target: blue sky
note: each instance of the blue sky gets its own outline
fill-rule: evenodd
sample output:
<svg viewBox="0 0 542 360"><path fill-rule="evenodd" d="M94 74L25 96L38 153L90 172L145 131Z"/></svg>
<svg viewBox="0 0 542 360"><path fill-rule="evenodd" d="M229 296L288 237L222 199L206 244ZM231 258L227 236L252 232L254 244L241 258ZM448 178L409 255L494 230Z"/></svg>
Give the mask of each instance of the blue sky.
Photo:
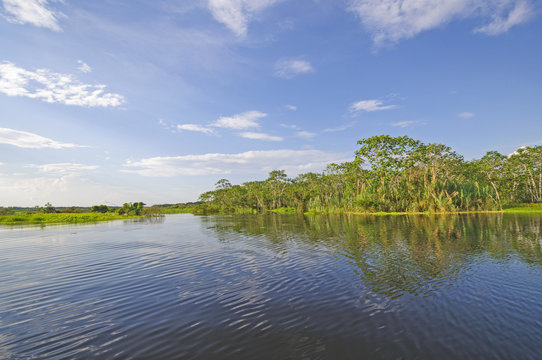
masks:
<svg viewBox="0 0 542 360"><path fill-rule="evenodd" d="M0 0L0 206L69 205L118 204L141 200L149 204L195 201L201 192L212 189L216 181L224 177L235 183L264 178L272 169L284 169L291 177L301 172L322 171L327 163L352 160L357 140L379 134L406 135L428 142L446 143L468 159L479 158L492 149L507 154L522 146L542 144L542 41L541 5L535 0L166 0L95 1L57 0Z"/></svg>

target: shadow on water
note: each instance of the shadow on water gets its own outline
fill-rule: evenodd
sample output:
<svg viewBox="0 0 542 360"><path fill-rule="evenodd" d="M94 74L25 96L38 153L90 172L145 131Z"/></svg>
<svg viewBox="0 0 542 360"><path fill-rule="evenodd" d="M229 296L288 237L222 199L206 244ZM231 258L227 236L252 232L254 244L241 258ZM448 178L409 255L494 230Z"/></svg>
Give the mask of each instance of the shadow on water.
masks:
<svg viewBox="0 0 542 360"><path fill-rule="evenodd" d="M280 215L204 217L202 223L206 229L215 232L221 241L230 241L232 233L245 234L244 238L232 237L238 241L254 242L254 237L263 237L268 248L280 253L292 248L291 241L300 242L311 247L326 247L338 258L351 265L354 272L375 292L395 297L405 294L429 296L440 287L453 284L474 264L488 258L495 262L506 262L516 258L525 263L534 266L542 266L542 239L541 235L542 217L523 214L470 214L466 215L432 215L385 216L331 215L305 216L301 215Z"/></svg>

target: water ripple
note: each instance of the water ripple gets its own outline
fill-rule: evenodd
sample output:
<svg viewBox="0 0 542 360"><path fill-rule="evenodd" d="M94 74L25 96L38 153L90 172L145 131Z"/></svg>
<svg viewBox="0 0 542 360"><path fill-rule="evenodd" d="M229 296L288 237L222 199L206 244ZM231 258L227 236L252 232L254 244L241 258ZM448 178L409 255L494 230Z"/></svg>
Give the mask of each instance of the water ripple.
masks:
<svg viewBox="0 0 542 360"><path fill-rule="evenodd" d="M193 359L268 359L506 358L539 358L538 345L542 332L542 290L541 217L492 217L414 218L253 216L196 217L168 216L163 224L132 223L0 230L0 359L172 358Z"/></svg>

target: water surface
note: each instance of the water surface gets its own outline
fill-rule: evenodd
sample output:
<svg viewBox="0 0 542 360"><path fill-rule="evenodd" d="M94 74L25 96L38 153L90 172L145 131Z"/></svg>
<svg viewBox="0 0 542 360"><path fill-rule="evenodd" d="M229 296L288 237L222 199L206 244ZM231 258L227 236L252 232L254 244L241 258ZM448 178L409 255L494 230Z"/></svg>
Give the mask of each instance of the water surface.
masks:
<svg viewBox="0 0 542 360"><path fill-rule="evenodd" d="M53 359L73 358L292 359L353 359L426 358L455 359L466 358L539 359L542 355L542 216L534 214L488 214L457 216L315 216L210 216L174 215L157 222L117 222L75 226L0 228L0 359L34 358Z"/></svg>

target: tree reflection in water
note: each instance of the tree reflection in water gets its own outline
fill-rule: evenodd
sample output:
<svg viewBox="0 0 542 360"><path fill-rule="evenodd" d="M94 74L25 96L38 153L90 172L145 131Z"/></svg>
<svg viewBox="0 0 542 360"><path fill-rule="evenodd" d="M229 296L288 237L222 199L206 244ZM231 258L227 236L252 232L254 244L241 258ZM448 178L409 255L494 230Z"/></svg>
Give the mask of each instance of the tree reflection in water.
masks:
<svg viewBox="0 0 542 360"><path fill-rule="evenodd" d="M408 293L415 296L430 296L440 288L452 285L471 269L472 265L485 260L496 262L506 262L516 258L529 265L538 267L542 265L542 242L541 233L542 217L535 214L497 214L384 216L334 215L306 216L269 214L265 215L211 216L202 218L202 223L208 231L215 231L220 241L243 241L249 244L258 240L258 245L274 251L279 255L286 253L292 248L291 243L311 247L316 251L331 251L333 256L351 265L352 269L373 292L396 298Z"/></svg>

